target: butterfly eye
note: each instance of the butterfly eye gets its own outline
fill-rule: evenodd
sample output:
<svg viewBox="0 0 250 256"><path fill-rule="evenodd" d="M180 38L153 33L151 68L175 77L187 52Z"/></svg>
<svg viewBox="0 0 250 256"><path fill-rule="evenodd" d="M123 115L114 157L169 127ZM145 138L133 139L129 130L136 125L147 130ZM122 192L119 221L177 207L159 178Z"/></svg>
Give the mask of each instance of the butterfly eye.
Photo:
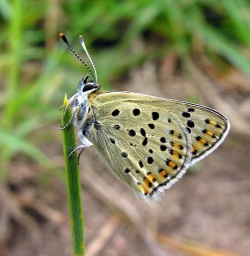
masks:
<svg viewBox="0 0 250 256"><path fill-rule="evenodd" d="M91 90L96 89L99 87L92 81L88 81L88 77L90 76L86 75L85 77L81 79L78 85L78 92L85 92Z"/></svg>
<svg viewBox="0 0 250 256"><path fill-rule="evenodd" d="M96 84L94 83L88 83L82 88L82 92L84 92L94 89L98 88Z"/></svg>

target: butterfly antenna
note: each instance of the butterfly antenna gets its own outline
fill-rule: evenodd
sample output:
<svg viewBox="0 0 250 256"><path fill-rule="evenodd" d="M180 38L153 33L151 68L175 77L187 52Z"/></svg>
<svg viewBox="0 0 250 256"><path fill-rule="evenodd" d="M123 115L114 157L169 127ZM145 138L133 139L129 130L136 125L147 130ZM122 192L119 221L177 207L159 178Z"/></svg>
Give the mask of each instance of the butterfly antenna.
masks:
<svg viewBox="0 0 250 256"><path fill-rule="evenodd" d="M93 68L95 76L95 81L97 85L98 81L97 72L93 62L90 56L90 55L87 50L86 46L84 42L84 40L82 36L80 36L80 42L90 62Z"/></svg>
<svg viewBox="0 0 250 256"><path fill-rule="evenodd" d="M95 78L90 68L89 67L75 51L71 46L68 41L64 33L61 33L59 34L64 43L65 43L73 54L79 59L82 64L84 64L84 65L91 75L95 81L96 85L97 83L97 79L96 70L91 59L90 58L90 57L86 49L86 46L84 45L85 46L84 49L94 69L95 74ZM81 43L82 45L82 42Z"/></svg>

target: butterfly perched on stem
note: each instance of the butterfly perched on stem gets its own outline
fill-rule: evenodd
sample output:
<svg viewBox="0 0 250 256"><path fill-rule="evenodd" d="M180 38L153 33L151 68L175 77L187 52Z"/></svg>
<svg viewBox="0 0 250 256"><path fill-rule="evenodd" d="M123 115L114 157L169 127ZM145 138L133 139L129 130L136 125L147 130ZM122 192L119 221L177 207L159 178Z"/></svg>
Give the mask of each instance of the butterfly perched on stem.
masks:
<svg viewBox="0 0 250 256"><path fill-rule="evenodd" d="M114 175L133 190L140 197L149 203L159 199L160 194L169 188L183 176L188 168L215 150L223 141L229 132L230 124L227 118L217 111L207 107L187 102L151 96L129 92L104 92L98 83L97 72L87 50L83 39L80 35L80 42L93 67L94 74L69 44L64 34L61 32L60 36L77 58L85 65L93 79L89 81L89 74L80 80L76 94L71 97L66 108L72 107L72 116L69 122L61 129L66 129L72 123L76 126L81 145L75 148L69 156L80 150L79 156L85 148L94 145Z"/></svg>

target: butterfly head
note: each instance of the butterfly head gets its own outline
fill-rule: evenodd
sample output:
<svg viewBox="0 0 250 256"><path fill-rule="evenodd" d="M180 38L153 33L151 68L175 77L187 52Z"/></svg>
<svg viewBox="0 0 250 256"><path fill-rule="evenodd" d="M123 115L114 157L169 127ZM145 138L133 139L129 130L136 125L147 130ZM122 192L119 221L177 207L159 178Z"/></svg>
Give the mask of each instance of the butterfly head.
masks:
<svg viewBox="0 0 250 256"><path fill-rule="evenodd" d="M80 36L80 42L92 66L94 73L93 73L89 67L75 51L71 46L68 41L66 37L63 33L60 33L60 36L63 41L68 47L70 50L80 61L87 69L90 75L92 76L93 80L87 80L89 79L89 75L87 75L80 80L76 94L71 97L68 102L66 109L71 106L72 107L73 115L72 120L75 126L81 127L85 120L87 116L88 111L91 104L89 100L90 95L96 91L97 91L101 88L98 84L98 79L96 69L92 60L86 48L86 46L82 36Z"/></svg>
<svg viewBox="0 0 250 256"><path fill-rule="evenodd" d="M86 75L85 77L81 79L78 85L78 87L77 92L79 96L83 96L87 94L89 94L94 91L98 89L99 89L99 87L96 83L95 81L88 81L89 75Z"/></svg>

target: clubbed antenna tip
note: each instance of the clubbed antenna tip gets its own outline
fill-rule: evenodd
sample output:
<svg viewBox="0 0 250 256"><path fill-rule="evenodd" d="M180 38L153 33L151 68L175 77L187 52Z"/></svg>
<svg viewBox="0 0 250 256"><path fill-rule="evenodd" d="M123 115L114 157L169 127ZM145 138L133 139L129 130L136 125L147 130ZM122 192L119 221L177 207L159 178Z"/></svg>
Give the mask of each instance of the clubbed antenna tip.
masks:
<svg viewBox="0 0 250 256"><path fill-rule="evenodd" d="M69 45L68 41L64 33L60 33L59 35L64 42L68 45Z"/></svg>

